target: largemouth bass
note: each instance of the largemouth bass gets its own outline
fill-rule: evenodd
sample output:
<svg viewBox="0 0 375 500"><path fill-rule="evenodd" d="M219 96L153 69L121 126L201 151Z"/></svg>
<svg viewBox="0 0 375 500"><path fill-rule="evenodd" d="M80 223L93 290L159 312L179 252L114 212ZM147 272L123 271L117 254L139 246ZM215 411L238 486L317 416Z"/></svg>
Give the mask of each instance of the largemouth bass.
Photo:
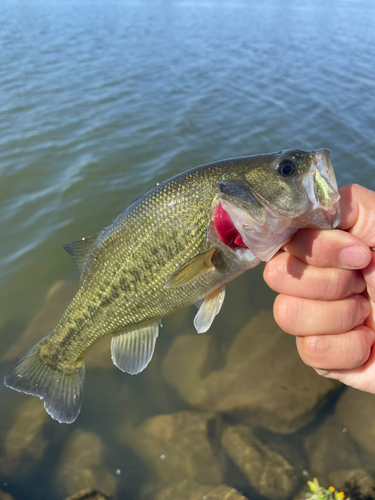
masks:
<svg viewBox="0 0 375 500"><path fill-rule="evenodd" d="M268 261L299 228L306 227L325 229L338 227L340 220L338 204L339 196L329 151L322 149L311 152L291 150L268 154L230 159L198 167L167 180L136 200L104 230L96 234L68 244L64 247L82 271L79 290L54 329L11 369L5 378L5 384L15 390L41 397L48 413L59 422L71 423L77 418L81 405L81 395L85 377L84 356L91 347L104 336L112 334L111 353L114 364L123 371L132 374L140 373L151 360L158 334L160 320L184 307L201 302L194 324L199 334L208 330L223 304L226 283L262 261Z"/></svg>

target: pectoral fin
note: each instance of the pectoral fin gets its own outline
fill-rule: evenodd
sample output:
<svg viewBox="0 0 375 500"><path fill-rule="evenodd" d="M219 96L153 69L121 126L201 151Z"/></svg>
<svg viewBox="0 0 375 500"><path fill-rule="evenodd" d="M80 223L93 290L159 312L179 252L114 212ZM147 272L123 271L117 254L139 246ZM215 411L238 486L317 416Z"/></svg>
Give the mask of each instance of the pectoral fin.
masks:
<svg viewBox="0 0 375 500"><path fill-rule="evenodd" d="M76 263L81 272L85 265L87 257L92 247L96 241L100 233L97 233L90 236L68 243L63 247L64 249Z"/></svg>
<svg viewBox="0 0 375 500"><path fill-rule="evenodd" d="M197 255L191 259L181 266L178 270L174 272L164 286L168 288L180 287L186 285L195 279L207 272L211 270L214 266L213 257L216 252L215 247L203 253Z"/></svg>
<svg viewBox="0 0 375 500"><path fill-rule="evenodd" d="M203 333L207 331L210 327L215 317L219 312L222 306L224 300L225 294L225 286L222 286L209 294L202 303L194 319L194 325L198 333Z"/></svg>
<svg viewBox="0 0 375 500"><path fill-rule="evenodd" d="M151 360L155 347L156 340L158 336L159 328L159 322L157 322L140 329L118 334L112 338L111 349L112 361L122 371L132 374L136 374L144 370Z"/></svg>

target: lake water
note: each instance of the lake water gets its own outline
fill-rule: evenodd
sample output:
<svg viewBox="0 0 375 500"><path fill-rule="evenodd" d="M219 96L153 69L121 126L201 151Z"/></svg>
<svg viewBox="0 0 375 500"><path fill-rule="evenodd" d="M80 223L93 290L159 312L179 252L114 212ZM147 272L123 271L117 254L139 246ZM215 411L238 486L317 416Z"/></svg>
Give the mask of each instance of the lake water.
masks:
<svg viewBox="0 0 375 500"><path fill-rule="evenodd" d="M260 2L240 0L174 1L54 0L2 0L0 22L0 269L0 359L16 342L42 307L47 292L58 280L78 280L74 264L61 248L66 243L99 231L115 218L134 199L160 181L189 168L223 158L276 151L289 148L309 149L330 148L339 185L356 182L375 190L374 162L375 156L375 3L371 0L264 0ZM106 445L107 470L117 481L118 498L136 498L150 471L141 454L118 441L120 423L132 415L132 425L152 416L192 409L163 378L160 368L150 368L150 374L131 378L108 366L88 370L81 415L72 426L43 422L43 445L34 443L34 455L22 449L13 467L0 469L0 489L12 494L15 499L63 498L75 489L61 486L73 472L57 481L67 443L74 431L93 432ZM239 330L262 309L271 309L274 295L262 281L261 269L255 269L231 284L220 317L210 331L225 347ZM1 387L0 392L0 450L6 456L6 440L20 407L33 399ZM177 335L188 330L194 313L192 309L164 322L154 367L159 366ZM48 333L46 324L35 322L34 331L39 338ZM5 358L0 365L0 380L13 363ZM235 488L237 483L228 473L223 482ZM59 294L48 310L63 303Z"/></svg>

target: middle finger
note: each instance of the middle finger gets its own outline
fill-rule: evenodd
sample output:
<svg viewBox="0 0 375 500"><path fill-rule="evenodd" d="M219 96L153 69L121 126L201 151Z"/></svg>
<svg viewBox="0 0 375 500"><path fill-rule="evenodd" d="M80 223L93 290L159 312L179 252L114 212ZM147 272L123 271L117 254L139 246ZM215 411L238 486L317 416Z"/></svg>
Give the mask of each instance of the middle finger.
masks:
<svg viewBox="0 0 375 500"><path fill-rule="evenodd" d="M276 321L281 328L288 333L298 336L306 336L326 334L326 335L342 333L349 331L362 323L367 318L371 311L371 306L369 300L362 295L355 295L339 300L330 302L326 301L312 300L282 294L277 296L274 305L274 316Z"/></svg>

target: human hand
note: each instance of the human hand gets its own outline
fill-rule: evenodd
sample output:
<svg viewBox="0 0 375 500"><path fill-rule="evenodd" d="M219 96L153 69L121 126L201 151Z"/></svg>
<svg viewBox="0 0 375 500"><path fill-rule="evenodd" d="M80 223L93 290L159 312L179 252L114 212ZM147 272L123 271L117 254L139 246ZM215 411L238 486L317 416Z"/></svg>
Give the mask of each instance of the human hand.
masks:
<svg viewBox="0 0 375 500"><path fill-rule="evenodd" d="M264 268L264 277L267 284L279 294L274 302L274 316L276 321L283 330L296 336L298 351L303 361L325 377L339 380L345 384L364 391L375 393L375 252L371 250L375 247L375 193L357 185L347 185L340 189L340 204L342 219L341 230L323 231L307 229L300 230Z"/></svg>

